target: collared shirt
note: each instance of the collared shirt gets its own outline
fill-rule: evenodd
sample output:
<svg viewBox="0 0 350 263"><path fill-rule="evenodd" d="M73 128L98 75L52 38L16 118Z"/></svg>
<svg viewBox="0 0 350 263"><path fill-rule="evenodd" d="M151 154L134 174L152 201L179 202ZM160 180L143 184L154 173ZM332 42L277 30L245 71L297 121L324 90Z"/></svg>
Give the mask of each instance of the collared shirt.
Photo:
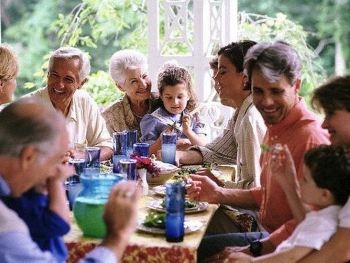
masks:
<svg viewBox="0 0 350 263"><path fill-rule="evenodd" d="M43 252L31 238L29 232L28 228L21 218L19 218L17 214L6 206L0 199L0 263L16 263L20 262L33 263L57 263L56 259L48 252ZM105 247L99 246L88 254L79 262L83 263L117 263L117 260L113 252ZM7 196L9 187L3 178L0 175L0 196Z"/></svg>
<svg viewBox="0 0 350 263"><path fill-rule="evenodd" d="M339 226L342 227L346 228L350 228L350 196L346 204L344 205L339 214Z"/></svg>
<svg viewBox="0 0 350 263"><path fill-rule="evenodd" d="M141 118L138 119L133 115L128 97L125 95L121 100L116 102L109 106L104 110L102 114L106 122L107 128L111 136L113 135L113 132L118 132L126 130L138 130L138 138L142 137L141 136L141 130L139 125ZM150 98L147 102L149 105L149 109L147 113L153 112L159 105L159 99L155 98Z"/></svg>
<svg viewBox="0 0 350 263"><path fill-rule="evenodd" d="M160 137L161 133L167 129L168 125L172 125L175 123L181 123L181 118L182 114L172 114L168 112L162 107L161 107L156 110L150 114L146 114L143 118L140 123L141 132L142 136L140 139L141 142L145 142L151 144L152 144ZM200 121L198 117L192 117L191 122L191 128L194 133L198 134L202 134L206 135L205 124ZM178 138L187 138L182 131L182 127L181 126L176 129L176 131Z"/></svg>
<svg viewBox="0 0 350 263"><path fill-rule="evenodd" d="M234 129L234 134L237 144L237 171L233 185L229 182L225 183L225 187L238 188L243 188L247 189L256 186L260 186L260 176L261 170L259 161L261 152L261 146L266 130L266 126L261 115L252 103L252 97L250 94L244 101L237 114L237 118Z"/></svg>
<svg viewBox="0 0 350 263"><path fill-rule="evenodd" d="M329 137L327 131L321 128L321 120L314 114L308 110L302 97L298 103L294 106L286 117L277 124L269 125L264 140L264 145L271 145L277 143L288 146L294 162L299 181L303 175L303 157L305 152L309 149L321 144L329 144ZM260 214L259 218L262 225L270 234L270 241L276 246L291 235L296 226L296 221L294 220L284 192L269 170L268 163L269 153L263 152L260 160L262 171L260 179L261 183L261 187L253 188L249 190L253 196Z"/></svg>
<svg viewBox="0 0 350 263"><path fill-rule="evenodd" d="M305 219L301 222L298 225L293 232L293 233L288 239L284 241L276 248L276 252L284 251L291 248L298 246L310 248L318 250L329 240L332 235L336 232L338 224L338 214L341 207L337 205L332 205L318 211L312 211L307 213Z"/></svg>
<svg viewBox="0 0 350 263"><path fill-rule="evenodd" d="M230 120L227 127L224 131L222 135L218 137L212 142L203 147L191 147L198 149L202 153L204 162L215 162L219 164L237 164L237 172L235 176L235 181L225 181L225 187L230 188L249 188L260 185L260 174L261 170L259 161L261 150L260 146L263 140L266 130L266 126L261 115L252 103L252 97L250 94L244 101L241 107L238 109Z"/></svg>
<svg viewBox="0 0 350 263"><path fill-rule="evenodd" d="M75 143L82 144L86 144L89 146L96 146L98 147L105 146L113 149L113 144L111 136L109 134L104 120L97 105L87 92L79 89L74 92L72 103L66 118L66 125L69 136L70 147L74 147ZM29 94L29 96L33 96L40 99L44 103L49 106L53 107L49 96L47 87L44 87Z"/></svg>

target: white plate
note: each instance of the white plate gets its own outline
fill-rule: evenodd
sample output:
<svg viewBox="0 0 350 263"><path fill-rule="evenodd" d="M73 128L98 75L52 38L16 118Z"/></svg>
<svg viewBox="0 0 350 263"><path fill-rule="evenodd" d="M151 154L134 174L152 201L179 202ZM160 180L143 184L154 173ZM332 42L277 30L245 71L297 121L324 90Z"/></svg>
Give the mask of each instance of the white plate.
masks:
<svg viewBox="0 0 350 263"><path fill-rule="evenodd" d="M197 220L192 220L190 221L185 221L184 224L185 234L191 233L199 230L203 225L203 223ZM143 225L143 220L140 220L137 228L140 232L141 231L154 234L165 234L165 229L156 228L152 227L148 227Z"/></svg>
<svg viewBox="0 0 350 263"><path fill-rule="evenodd" d="M166 187L164 185L161 185L153 187L153 189L154 193L161 196L165 196L166 194Z"/></svg>
<svg viewBox="0 0 350 263"><path fill-rule="evenodd" d="M196 213L204 211L208 208L208 203L206 202L198 202L196 206L191 208L185 208L185 213L188 214L192 213ZM158 199L160 200L153 200L149 202L148 207L149 208L153 210L161 212L165 212L165 208L161 205L163 201L163 199Z"/></svg>

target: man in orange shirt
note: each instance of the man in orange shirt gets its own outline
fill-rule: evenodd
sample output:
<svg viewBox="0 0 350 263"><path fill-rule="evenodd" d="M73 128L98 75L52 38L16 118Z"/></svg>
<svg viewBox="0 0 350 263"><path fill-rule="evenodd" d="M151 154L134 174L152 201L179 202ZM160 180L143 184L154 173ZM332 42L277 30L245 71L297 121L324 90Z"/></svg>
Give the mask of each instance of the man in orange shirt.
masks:
<svg viewBox="0 0 350 263"><path fill-rule="evenodd" d="M301 69L300 60L297 53L289 44L282 41L278 41L271 43L265 43L257 44L249 50L245 58L245 70L251 85L254 104L262 115L268 128L263 143L267 146L278 143L288 145L295 164L298 177L302 177L303 154L309 149L320 144L329 144L327 132L321 128L321 121L312 113L308 110L304 101L298 94L301 86ZM191 198L212 203L226 204L259 211L259 221L263 228L261 232L237 233L231 233L207 236L203 240L198 251L198 257L199 261L221 251L210 260L221 258L231 251L242 251L255 256L272 252L276 247L280 243L292 233L296 225L284 193L280 186L269 171L267 164L269 153L264 151L261 156L261 187L257 187L247 190L221 188L207 177L196 175L191 176L193 182L188 191ZM227 246L234 246L223 251Z"/></svg>

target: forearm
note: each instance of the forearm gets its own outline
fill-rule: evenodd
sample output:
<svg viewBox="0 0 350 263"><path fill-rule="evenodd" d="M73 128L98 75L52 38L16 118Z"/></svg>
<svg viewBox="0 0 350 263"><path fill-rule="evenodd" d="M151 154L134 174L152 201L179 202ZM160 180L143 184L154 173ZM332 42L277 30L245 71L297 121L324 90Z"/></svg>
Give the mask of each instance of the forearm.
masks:
<svg viewBox="0 0 350 263"><path fill-rule="evenodd" d="M105 238L101 243L101 246L105 247L112 251L115 255L118 260L118 262L121 262L121 259L124 252L128 244L129 237L130 235L129 233L125 233L125 234L120 233L118 236L114 236L110 235Z"/></svg>
<svg viewBox="0 0 350 263"><path fill-rule="evenodd" d="M100 146L99 148L101 149L100 156L100 160L103 161L111 159L113 154L113 150L110 148L106 146Z"/></svg>
<svg viewBox="0 0 350 263"><path fill-rule="evenodd" d="M161 139L160 137L151 145L150 146L149 151L151 156L151 154L153 154L157 155L157 153L160 149L161 151Z"/></svg>
<svg viewBox="0 0 350 263"><path fill-rule="evenodd" d="M252 262L267 263L291 262L297 262L311 252L312 250L311 248L303 247L295 247L281 252L275 253L271 253L255 258L252 259Z"/></svg>
<svg viewBox="0 0 350 263"><path fill-rule="evenodd" d="M218 191L217 192L217 203L230 205L248 209L256 209L257 205L255 200L253 196L250 192L249 190L239 189L229 189L220 187Z"/></svg>
<svg viewBox="0 0 350 263"><path fill-rule="evenodd" d="M184 130L184 133L186 136L190 141L192 145L196 145L203 146L205 145L207 140L206 141L206 136L203 134L198 134L191 130L190 130L186 132Z"/></svg>
<svg viewBox="0 0 350 263"><path fill-rule="evenodd" d="M306 212L304 207L295 189L290 189L290 191L285 191L288 203L291 210L293 214L294 219L299 223L305 218Z"/></svg>
<svg viewBox="0 0 350 263"><path fill-rule="evenodd" d="M49 210L55 213L68 223L70 222L70 212L67 204L67 200L65 191L62 180L53 179L49 179L47 184L48 190L49 206Z"/></svg>
<svg viewBox="0 0 350 263"><path fill-rule="evenodd" d="M186 151L177 151L176 154L178 157L179 163L182 164L202 164L203 162L203 158L201 152L194 150L188 150Z"/></svg>
<svg viewBox="0 0 350 263"><path fill-rule="evenodd" d="M329 263L327 262L337 263L346 262L350 260L350 243L348 242L350 234L350 228L339 228L337 231L327 243L325 243L321 250L314 252L310 255L305 258L300 262L305 263Z"/></svg>

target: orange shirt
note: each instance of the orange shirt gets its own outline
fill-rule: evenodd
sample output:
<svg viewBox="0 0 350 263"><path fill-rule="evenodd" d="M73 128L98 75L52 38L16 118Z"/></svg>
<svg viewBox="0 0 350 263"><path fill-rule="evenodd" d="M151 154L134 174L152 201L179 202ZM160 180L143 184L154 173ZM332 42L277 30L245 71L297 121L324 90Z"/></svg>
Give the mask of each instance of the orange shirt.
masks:
<svg viewBox="0 0 350 263"><path fill-rule="evenodd" d="M329 137L327 131L321 128L321 122L316 115L311 112L307 109L302 98L292 109L286 118L277 124L269 125L264 140L263 144L268 145L279 143L288 145L290 151L294 162L298 178L302 178L303 160L304 153L309 149L321 144L329 144ZM270 240L276 246L288 237L293 231L296 226L296 221L293 220L293 216L288 204L284 191L274 179L272 174L269 172L268 161L268 152L261 155L260 163L262 168L261 177L261 187L257 187L250 190L260 209L259 213L261 225L270 233Z"/></svg>

